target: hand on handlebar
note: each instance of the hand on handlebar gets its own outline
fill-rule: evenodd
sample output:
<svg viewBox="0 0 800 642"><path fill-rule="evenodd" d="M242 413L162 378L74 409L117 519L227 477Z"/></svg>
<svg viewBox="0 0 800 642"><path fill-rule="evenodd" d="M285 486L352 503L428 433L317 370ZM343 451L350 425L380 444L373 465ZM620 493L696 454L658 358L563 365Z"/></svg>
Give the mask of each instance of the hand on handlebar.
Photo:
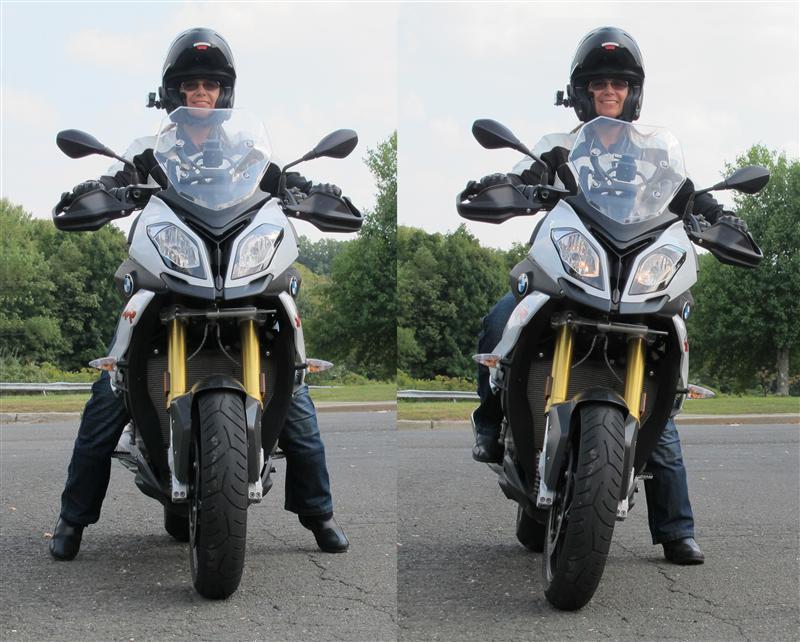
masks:
<svg viewBox="0 0 800 642"><path fill-rule="evenodd" d="M733 212L727 211L723 211L723 214L719 216L717 222L726 222L742 232L748 232L748 226L744 220L736 216Z"/></svg>

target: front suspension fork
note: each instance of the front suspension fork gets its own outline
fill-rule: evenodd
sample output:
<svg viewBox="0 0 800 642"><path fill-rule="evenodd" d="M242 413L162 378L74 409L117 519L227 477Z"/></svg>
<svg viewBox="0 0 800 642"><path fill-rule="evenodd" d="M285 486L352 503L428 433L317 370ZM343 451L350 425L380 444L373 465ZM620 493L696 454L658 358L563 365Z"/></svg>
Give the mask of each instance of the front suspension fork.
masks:
<svg viewBox="0 0 800 642"><path fill-rule="evenodd" d="M546 394L548 395L545 411L546 414L553 405L563 402L567 400L574 341L574 329L566 322L558 328L549 384ZM645 338L641 336L631 336L628 341L627 352L627 363L625 379L624 398L630 414L638 421L643 409L643 388L645 365Z"/></svg>
<svg viewBox="0 0 800 642"><path fill-rule="evenodd" d="M186 353L186 328L183 321L177 317L168 322L168 370L165 385L167 396L167 408L169 408L174 400L187 392ZM260 355L260 343L255 320L247 319L240 323L240 334L242 349L242 382L247 394L255 399L263 406L263 398L265 390L265 382L261 372Z"/></svg>

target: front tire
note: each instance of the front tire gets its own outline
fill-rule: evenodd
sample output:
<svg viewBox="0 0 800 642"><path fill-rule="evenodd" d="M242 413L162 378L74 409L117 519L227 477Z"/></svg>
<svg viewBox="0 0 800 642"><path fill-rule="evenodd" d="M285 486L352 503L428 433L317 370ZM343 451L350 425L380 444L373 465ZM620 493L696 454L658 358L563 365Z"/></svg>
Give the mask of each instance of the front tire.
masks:
<svg viewBox="0 0 800 642"><path fill-rule="evenodd" d="M246 421L243 401L239 395L228 391L216 391L203 394L197 401L197 428L193 435L191 459L193 475L189 523L190 559L193 583L197 591L205 597L213 599L227 599L239 586L244 565L248 500L247 495L248 483Z"/></svg>
<svg viewBox="0 0 800 642"><path fill-rule="evenodd" d="M580 424L576 439L566 456L567 461L556 490L556 498L548 516L543 566L546 598L554 607L564 610L576 610L584 606L592 597L601 579L610 546L622 484L625 442L624 435L624 416L618 407L596 404L586 404L579 407Z"/></svg>

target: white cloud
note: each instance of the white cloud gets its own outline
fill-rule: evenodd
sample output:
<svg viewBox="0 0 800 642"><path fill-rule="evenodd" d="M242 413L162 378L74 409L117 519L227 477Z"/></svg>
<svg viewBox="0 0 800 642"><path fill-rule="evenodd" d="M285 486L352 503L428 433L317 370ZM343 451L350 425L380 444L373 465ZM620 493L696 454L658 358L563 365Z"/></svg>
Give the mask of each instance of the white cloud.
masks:
<svg viewBox="0 0 800 642"><path fill-rule="evenodd" d="M11 87L4 86L2 90L3 128L19 131L23 128L31 127L42 128L50 127L57 120L57 110L43 96Z"/></svg>

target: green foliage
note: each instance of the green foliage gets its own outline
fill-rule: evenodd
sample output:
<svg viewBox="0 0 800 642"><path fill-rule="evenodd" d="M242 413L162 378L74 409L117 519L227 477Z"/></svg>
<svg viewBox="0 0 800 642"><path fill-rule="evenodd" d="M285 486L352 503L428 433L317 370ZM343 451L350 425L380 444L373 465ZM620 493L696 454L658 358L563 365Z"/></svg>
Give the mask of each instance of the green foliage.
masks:
<svg viewBox="0 0 800 642"><path fill-rule="evenodd" d="M474 378L476 366L470 357L475 351L481 319L508 288L508 271L525 253L524 246L516 246L509 252L482 247L463 225L450 234L429 234L417 228L399 227L398 234L398 358L401 368L416 378L432 379L438 375Z"/></svg>
<svg viewBox="0 0 800 642"><path fill-rule="evenodd" d="M90 368L85 368L75 371L66 371L51 363L45 362L38 364L24 361L11 355L0 355L0 380L5 382L26 383L53 383L57 382L80 383L92 383L100 376L97 370Z"/></svg>
<svg viewBox="0 0 800 642"><path fill-rule="evenodd" d="M126 251L125 236L117 229L109 226L96 233L58 233L49 221L34 219L20 207L2 198L0 202L0 252L3 258L0 274L0 351L26 360L55 362L68 369L80 368L89 360L103 353L112 334L122 302L113 285L113 274L116 267L124 258Z"/></svg>
<svg viewBox="0 0 800 642"><path fill-rule="evenodd" d="M375 177L378 191L375 210L365 214L365 221L357 239L343 244L333 260L330 284L325 290L325 315L312 324L321 353L341 362L350 370L361 373L369 377L385 380L394 377L397 362L396 341L396 154L397 138L395 133L375 149L368 152L366 162Z"/></svg>
<svg viewBox="0 0 800 642"><path fill-rule="evenodd" d="M313 242L305 236L301 235L298 240L298 245L299 257L297 262L305 266L314 273L321 276L330 276L331 274L333 259L347 242L338 240L326 238Z"/></svg>
<svg viewBox="0 0 800 642"><path fill-rule="evenodd" d="M475 378L450 377L438 375L432 379L417 379L412 377L402 370L398 370L397 377L397 385L398 389L430 390L439 391L462 391L475 392L476 382Z"/></svg>
<svg viewBox="0 0 800 642"><path fill-rule="evenodd" d="M788 384L800 370L800 228L800 162L757 145L751 148L726 170L730 173L737 167L755 164L767 167L771 173L770 183L756 195L736 194L737 215L746 221L753 237L762 249L764 258L760 266L752 270L723 265L710 255L700 256L700 273L693 291L696 301L695 314L688 322L692 347L692 375L727 392L742 392L760 385L765 391L771 387L764 379L775 380L779 374L781 353L786 357L788 372L781 373Z"/></svg>

